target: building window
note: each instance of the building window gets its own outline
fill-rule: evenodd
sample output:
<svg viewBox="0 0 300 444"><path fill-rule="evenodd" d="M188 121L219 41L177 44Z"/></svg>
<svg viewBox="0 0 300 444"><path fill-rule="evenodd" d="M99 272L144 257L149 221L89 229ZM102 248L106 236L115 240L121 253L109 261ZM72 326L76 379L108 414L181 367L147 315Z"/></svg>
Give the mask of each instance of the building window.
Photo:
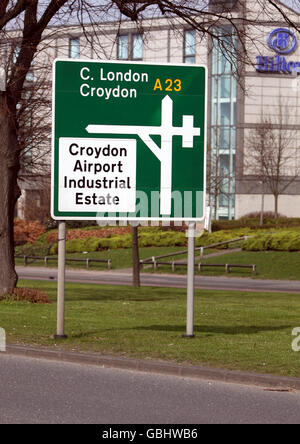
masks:
<svg viewBox="0 0 300 444"><path fill-rule="evenodd" d="M118 60L142 60L143 56L143 42L141 34L125 34L119 36L118 41Z"/></svg>
<svg viewBox="0 0 300 444"><path fill-rule="evenodd" d="M129 56L129 36L127 35L120 35L118 41L118 59L123 60L128 60Z"/></svg>
<svg viewBox="0 0 300 444"><path fill-rule="evenodd" d="M184 33L184 63L195 63L196 55L196 31L194 30L186 30Z"/></svg>
<svg viewBox="0 0 300 444"><path fill-rule="evenodd" d="M80 57L80 39L78 38L70 38L69 41L69 57L73 59L79 59Z"/></svg>
<svg viewBox="0 0 300 444"><path fill-rule="evenodd" d="M233 219L235 211L235 163L236 141L236 80L233 74L232 64L230 57L235 46L235 38L231 33L229 29L219 29L220 42L215 42L213 46L212 59L212 102L211 125L211 179L210 177L211 188L210 192L211 198L211 204L213 208L213 217L217 219ZM230 51L224 51L225 48L230 46Z"/></svg>
<svg viewBox="0 0 300 444"><path fill-rule="evenodd" d="M132 38L133 38L132 47L132 56L133 60L142 60L143 56L143 45L142 36L139 34L134 34Z"/></svg>

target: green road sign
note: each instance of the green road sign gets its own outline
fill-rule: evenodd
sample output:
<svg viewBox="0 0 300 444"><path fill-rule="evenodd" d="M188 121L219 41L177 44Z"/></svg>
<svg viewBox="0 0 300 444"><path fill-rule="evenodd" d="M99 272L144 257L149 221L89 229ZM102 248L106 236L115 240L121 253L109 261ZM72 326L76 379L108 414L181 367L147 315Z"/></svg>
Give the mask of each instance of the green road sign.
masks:
<svg viewBox="0 0 300 444"><path fill-rule="evenodd" d="M205 67L196 65L179 65L124 62L73 60L55 60L54 65L53 98L52 194L52 215L54 219L163 220L175 220L198 221L204 218L205 192L206 99L207 80Z"/></svg>

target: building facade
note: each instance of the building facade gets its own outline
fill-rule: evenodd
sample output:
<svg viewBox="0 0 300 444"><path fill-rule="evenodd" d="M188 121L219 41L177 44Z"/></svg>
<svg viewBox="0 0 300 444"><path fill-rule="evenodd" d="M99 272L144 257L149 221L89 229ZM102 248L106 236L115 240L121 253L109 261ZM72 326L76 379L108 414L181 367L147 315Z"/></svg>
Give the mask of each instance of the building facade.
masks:
<svg viewBox="0 0 300 444"><path fill-rule="evenodd" d="M56 58L108 59L128 60L159 63L194 63L208 66L209 79L207 129L208 152L207 203L211 208L213 218L220 219L239 218L247 214L260 211L263 202L265 211L274 211L274 194L278 194L278 213L292 217L300 217L300 54L300 34L285 24L280 17L271 17L266 13L257 15L256 1L246 0L242 8L234 1L211 0L210 8L227 8L234 16L249 20L249 26L241 21L240 27L245 26L244 39L239 39L234 28L217 22L214 30L215 40L183 25L179 20L171 22L163 18L145 20L139 30L131 21L124 21L121 25L112 22L100 24L97 28L87 28L83 34L81 27L71 25L58 28L49 28L35 61L28 79L29 84L39 81L39 67L47 67L47 95L51 84L51 63ZM281 155L277 167L277 178L262 165L266 158L277 152ZM300 24L300 12L284 5L287 16L294 22ZM30 190L39 188L31 177L23 187L23 200ZM39 149L49 150L48 143L40 142ZM19 211L23 204L19 201Z"/></svg>

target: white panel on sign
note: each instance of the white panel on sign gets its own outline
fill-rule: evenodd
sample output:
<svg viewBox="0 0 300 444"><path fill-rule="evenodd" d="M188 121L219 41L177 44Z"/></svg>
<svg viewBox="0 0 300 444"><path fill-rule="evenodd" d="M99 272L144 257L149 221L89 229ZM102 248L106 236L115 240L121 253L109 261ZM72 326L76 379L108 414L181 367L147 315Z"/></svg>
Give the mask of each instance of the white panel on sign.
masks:
<svg viewBox="0 0 300 444"><path fill-rule="evenodd" d="M81 211L90 212L134 212L136 200L136 139L84 138L59 138L59 161L63 168L59 168L59 211L77 212Z"/></svg>

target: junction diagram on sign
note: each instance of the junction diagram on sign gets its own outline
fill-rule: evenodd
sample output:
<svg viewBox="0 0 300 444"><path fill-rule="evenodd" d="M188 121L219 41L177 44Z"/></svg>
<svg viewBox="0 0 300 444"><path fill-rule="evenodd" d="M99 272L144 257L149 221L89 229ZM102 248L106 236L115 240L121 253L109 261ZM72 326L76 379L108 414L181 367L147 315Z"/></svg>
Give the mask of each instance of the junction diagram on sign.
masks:
<svg viewBox="0 0 300 444"><path fill-rule="evenodd" d="M182 127L173 126L173 100L167 95L162 99L161 106L161 126L113 125L103 125L91 124L86 127L87 132L93 134L103 134L105 133L123 135L138 135L141 139L148 147L160 162L161 166L160 181L160 213L163 215L171 215L172 173L172 146L173 136L182 136L182 148L193 148L194 140L194 136L200 136L200 128L194 127L194 115L182 115ZM151 139L151 135L157 135L161 137L161 148Z"/></svg>

